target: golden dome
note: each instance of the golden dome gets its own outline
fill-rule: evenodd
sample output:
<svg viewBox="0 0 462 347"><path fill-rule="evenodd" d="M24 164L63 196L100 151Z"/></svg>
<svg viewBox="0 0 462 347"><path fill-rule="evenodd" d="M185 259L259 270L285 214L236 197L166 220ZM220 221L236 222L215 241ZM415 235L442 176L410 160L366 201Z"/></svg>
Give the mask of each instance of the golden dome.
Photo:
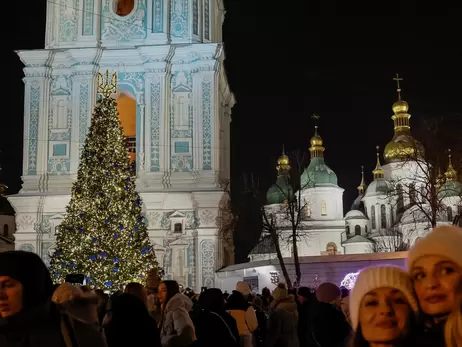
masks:
<svg viewBox="0 0 462 347"><path fill-rule="evenodd" d="M288 166L289 164L289 157L287 155L283 154L278 158L277 164L279 165L277 166Z"/></svg>
<svg viewBox="0 0 462 347"><path fill-rule="evenodd" d="M393 138L386 146L384 150L384 157L387 162L396 162L409 160L424 157L424 151L423 147L420 142L414 139L410 134L404 133L401 134L397 133Z"/></svg>
<svg viewBox="0 0 462 347"><path fill-rule="evenodd" d="M396 114L407 113L409 109L409 106L407 102L403 100L398 100L393 104L392 109L395 115Z"/></svg>
<svg viewBox="0 0 462 347"><path fill-rule="evenodd" d="M310 139L310 143L312 147L319 147L323 145L323 141L320 135L318 135L317 129L318 131L318 127L316 124L315 128L315 132L314 136Z"/></svg>
<svg viewBox="0 0 462 347"><path fill-rule="evenodd" d="M451 151L449 148L448 153L448 166L447 170L444 175L448 181L457 180L457 172L454 168L452 164L452 158Z"/></svg>
<svg viewBox="0 0 462 347"><path fill-rule="evenodd" d="M322 146L323 145L323 141L321 137L319 135L315 135L310 139L310 143L312 147L318 146Z"/></svg>
<svg viewBox="0 0 462 347"><path fill-rule="evenodd" d="M287 172L291 169L289 157L285 154L284 149L283 150L282 155L278 158L277 162L277 166L276 168L279 176L287 174Z"/></svg>

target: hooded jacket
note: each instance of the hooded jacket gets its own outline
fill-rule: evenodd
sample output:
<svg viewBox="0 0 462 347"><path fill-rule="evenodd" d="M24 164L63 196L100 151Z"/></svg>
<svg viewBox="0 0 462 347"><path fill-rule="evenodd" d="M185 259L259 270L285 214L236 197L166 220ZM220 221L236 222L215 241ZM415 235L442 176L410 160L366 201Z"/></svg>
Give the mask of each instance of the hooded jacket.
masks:
<svg viewBox="0 0 462 347"><path fill-rule="evenodd" d="M185 295L178 293L171 298L166 305L163 312L163 318L161 322L160 333L162 347L185 347L191 345L196 339L196 337L193 323L189 315L189 312L193 305L192 301Z"/></svg>

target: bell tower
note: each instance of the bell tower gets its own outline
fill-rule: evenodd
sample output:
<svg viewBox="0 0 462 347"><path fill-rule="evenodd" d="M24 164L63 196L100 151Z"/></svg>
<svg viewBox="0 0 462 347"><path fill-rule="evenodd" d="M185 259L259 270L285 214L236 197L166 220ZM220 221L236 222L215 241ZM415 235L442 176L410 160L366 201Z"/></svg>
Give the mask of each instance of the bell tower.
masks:
<svg viewBox="0 0 462 347"><path fill-rule="evenodd" d="M77 0L61 0L47 3L46 48L51 49L63 48L92 47L132 47L144 45L163 45L173 43L209 43L222 41L222 25L224 18L224 9L223 0Z"/></svg>
<svg viewBox="0 0 462 347"><path fill-rule="evenodd" d="M64 217L96 100L97 72L116 73L118 82L115 97L129 152L136 178L151 241L166 278L179 280L182 285L197 289L214 286L216 270L231 261L232 245L222 238L217 220L223 217L228 195L223 191L229 180L231 110L234 104L234 97L229 88L223 62L222 26L224 11L222 0L56 0L47 2L46 49L17 52L25 67L23 186L19 194L7 197L15 209L18 226L15 236L15 248L35 251L45 260L54 246L55 229Z"/></svg>

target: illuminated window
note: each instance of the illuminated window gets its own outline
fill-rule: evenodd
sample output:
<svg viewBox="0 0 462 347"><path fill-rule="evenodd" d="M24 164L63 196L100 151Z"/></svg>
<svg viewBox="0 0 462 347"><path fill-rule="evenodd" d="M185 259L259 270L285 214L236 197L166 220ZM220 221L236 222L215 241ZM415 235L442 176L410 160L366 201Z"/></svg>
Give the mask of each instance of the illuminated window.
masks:
<svg viewBox="0 0 462 347"><path fill-rule="evenodd" d="M321 205L321 215L324 216L327 214L326 209L326 201L324 200L322 200Z"/></svg>
<svg viewBox="0 0 462 347"><path fill-rule="evenodd" d="M114 9L117 15L121 16L125 16L129 14L133 11L134 7L134 0L117 0L119 1L114 1Z"/></svg>

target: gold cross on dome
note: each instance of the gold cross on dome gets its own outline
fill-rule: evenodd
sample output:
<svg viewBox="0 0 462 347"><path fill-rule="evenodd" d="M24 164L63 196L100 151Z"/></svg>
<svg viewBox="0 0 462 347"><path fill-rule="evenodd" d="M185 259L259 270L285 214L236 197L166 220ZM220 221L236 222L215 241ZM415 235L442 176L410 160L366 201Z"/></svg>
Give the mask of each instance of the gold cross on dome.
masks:
<svg viewBox="0 0 462 347"><path fill-rule="evenodd" d="M400 81L404 80L403 79L402 77L401 79L398 73L396 73L396 77L392 79L395 81L396 81L397 85L398 99L401 100L401 94Z"/></svg>
<svg viewBox="0 0 462 347"><path fill-rule="evenodd" d="M105 78L104 77L102 73L98 73L97 75L98 83L97 88L97 92L103 96L103 97L108 98L114 93L116 92L117 84L117 73L113 73L110 79L109 75L109 71L107 70L106 69Z"/></svg>

